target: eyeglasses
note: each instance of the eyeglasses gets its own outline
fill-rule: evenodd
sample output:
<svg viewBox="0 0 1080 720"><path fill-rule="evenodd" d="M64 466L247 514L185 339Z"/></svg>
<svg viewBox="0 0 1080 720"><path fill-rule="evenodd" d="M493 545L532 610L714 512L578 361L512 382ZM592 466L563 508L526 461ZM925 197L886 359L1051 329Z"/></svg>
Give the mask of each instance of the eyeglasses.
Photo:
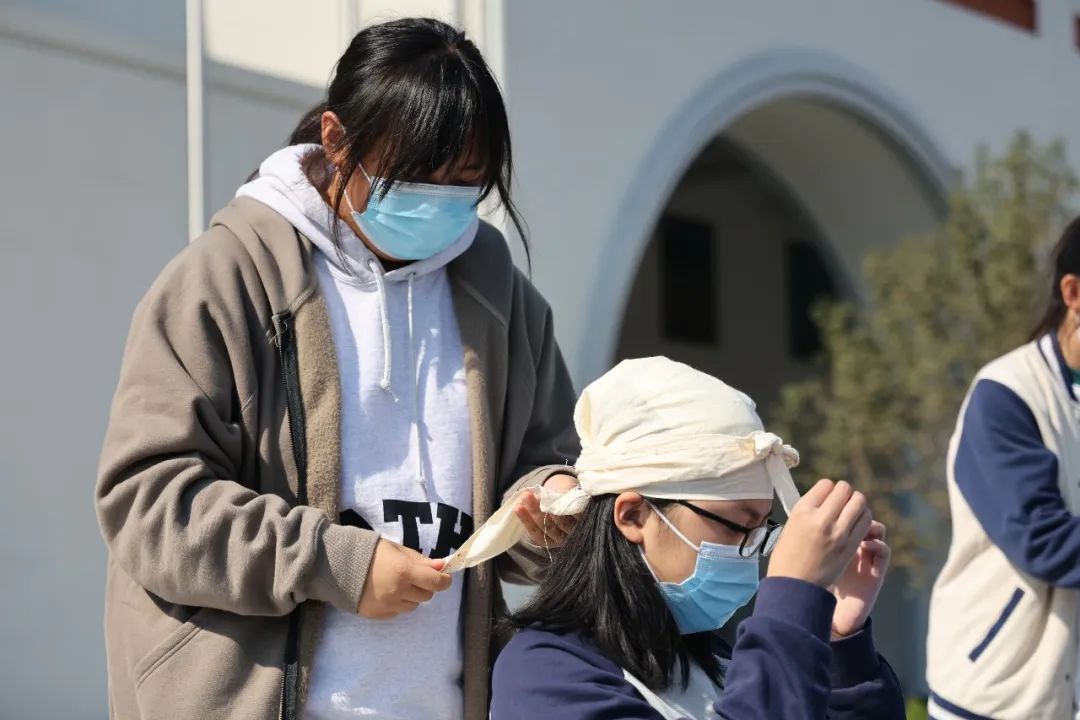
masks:
<svg viewBox="0 0 1080 720"><path fill-rule="evenodd" d="M674 502L687 508L699 515L716 522L733 531L743 534L743 539L739 547L740 557L749 558L757 554L763 557L768 556L776 546L784 526L768 517L761 525L751 528L736 523L683 500L675 500Z"/></svg>

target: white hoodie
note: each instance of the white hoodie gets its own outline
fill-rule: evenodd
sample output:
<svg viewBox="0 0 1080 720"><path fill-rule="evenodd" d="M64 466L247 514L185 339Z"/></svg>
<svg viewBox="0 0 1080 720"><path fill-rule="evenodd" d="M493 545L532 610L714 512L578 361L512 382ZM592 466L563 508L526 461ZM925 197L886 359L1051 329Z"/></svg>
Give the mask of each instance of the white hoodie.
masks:
<svg viewBox="0 0 1080 720"><path fill-rule="evenodd" d="M445 265L469 249L478 227L474 225L454 245L438 255L387 273L359 238L329 208L301 170L301 158L321 147L303 144L278 151L261 164L259 177L240 188L237 194L259 200L282 215L315 245L318 276L326 300L341 378L342 403L341 522L370 527L389 539L433 557L446 557L472 533L471 440L462 346ZM390 620L369 620L326 607L326 624L317 647L305 716L312 719L345 718L462 718L462 638L459 628L461 575L455 575L452 587L413 612ZM344 257L335 250L329 232L336 223Z"/></svg>

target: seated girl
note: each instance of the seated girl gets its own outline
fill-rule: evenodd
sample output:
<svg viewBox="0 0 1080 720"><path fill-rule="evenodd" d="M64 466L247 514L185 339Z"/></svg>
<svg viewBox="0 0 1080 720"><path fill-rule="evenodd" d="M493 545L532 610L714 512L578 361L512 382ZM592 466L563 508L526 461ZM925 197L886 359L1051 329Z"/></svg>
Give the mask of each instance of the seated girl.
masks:
<svg viewBox="0 0 1080 720"><path fill-rule="evenodd" d="M882 524L873 521L865 498L847 484L821 480L800 500L788 470L798 462L797 452L763 429L751 399L714 378L662 357L624 362L588 388L579 401L575 418L583 449L577 467L580 487L560 496L539 492L544 511L579 518L529 603L509 620L518 631L495 662L491 720L718 718L729 720L902 719L905 711L899 682L873 644L869 616L885 576L890 554ZM450 561L453 570L492 557L522 536L521 522L510 511L496 514ZM754 614L740 624L734 647L727 647L715 632L757 593ZM784 527L769 518L774 492L790 515ZM767 577L759 583L759 560L770 555Z"/></svg>

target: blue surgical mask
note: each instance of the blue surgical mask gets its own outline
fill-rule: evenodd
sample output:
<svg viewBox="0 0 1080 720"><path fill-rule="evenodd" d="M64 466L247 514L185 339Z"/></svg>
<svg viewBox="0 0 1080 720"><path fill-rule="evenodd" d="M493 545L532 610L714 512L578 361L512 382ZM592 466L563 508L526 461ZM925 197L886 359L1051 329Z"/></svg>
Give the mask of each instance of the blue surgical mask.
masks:
<svg viewBox="0 0 1080 720"><path fill-rule="evenodd" d="M422 260L435 256L455 243L477 222L477 205L482 189L470 186L449 186L415 183L397 183L383 198L376 193L372 194L364 211L358 213L346 196L353 220L380 253L390 258L403 261ZM381 187L386 180L371 177L359 167L373 188Z"/></svg>
<svg viewBox="0 0 1080 720"><path fill-rule="evenodd" d="M653 507L658 516L671 528L680 539L696 551L698 556L693 574L681 583L662 582L657 579L658 586L683 635L716 630L722 627L739 608L747 604L757 591L759 582L759 562L757 557L745 558L740 556L738 546L704 542L699 545L692 543L662 512ZM639 550L650 572L656 577L639 546Z"/></svg>

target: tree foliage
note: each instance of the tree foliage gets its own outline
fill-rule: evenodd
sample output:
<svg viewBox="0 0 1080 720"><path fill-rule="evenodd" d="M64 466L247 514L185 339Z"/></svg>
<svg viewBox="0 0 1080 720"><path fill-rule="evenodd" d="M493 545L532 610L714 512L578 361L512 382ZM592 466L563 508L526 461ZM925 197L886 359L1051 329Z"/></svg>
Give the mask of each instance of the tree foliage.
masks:
<svg viewBox="0 0 1080 720"><path fill-rule="evenodd" d="M1060 143L1041 145L1022 132L997 156L980 149L972 172L951 197L946 218L936 230L869 254L863 270L860 302L829 302L813 309L825 348L818 377L785 386L773 423L802 451L804 463L798 474L803 485L819 477L846 479L869 496L875 516L887 524L895 564L919 572L928 551L949 541L944 459L959 409L974 374L988 361L1025 342L1049 288L1045 259L1074 202L1078 186Z"/></svg>

